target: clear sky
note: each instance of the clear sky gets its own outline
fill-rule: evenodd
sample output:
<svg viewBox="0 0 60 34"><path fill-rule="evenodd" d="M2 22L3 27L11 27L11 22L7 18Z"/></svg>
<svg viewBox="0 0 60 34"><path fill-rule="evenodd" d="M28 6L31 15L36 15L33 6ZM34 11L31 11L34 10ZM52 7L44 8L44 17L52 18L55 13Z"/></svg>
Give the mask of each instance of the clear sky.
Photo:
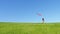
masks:
<svg viewBox="0 0 60 34"><path fill-rule="evenodd" d="M37 15L37 13L41 13L44 17L46 22L59 22L60 20L60 0L0 0L0 22L41 22L41 18L43 17Z"/></svg>

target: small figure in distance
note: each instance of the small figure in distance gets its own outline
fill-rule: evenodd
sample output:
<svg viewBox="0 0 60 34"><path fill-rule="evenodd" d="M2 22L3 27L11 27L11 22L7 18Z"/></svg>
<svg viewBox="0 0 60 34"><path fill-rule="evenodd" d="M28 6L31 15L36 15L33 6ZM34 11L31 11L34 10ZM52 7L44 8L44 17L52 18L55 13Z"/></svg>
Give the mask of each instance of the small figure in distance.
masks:
<svg viewBox="0 0 60 34"><path fill-rule="evenodd" d="M44 18L42 18L42 23L44 23Z"/></svg>

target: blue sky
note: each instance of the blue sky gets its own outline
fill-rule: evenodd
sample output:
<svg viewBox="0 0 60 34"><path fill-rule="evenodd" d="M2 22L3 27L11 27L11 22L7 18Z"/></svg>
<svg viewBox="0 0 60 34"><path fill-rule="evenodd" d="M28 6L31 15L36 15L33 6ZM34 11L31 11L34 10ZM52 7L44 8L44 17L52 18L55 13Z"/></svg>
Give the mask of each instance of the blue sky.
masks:
<svg viewBox="0 0 60 34"><path fill-rule="evenodd" d="M45 22L59 22L60 20L60 0L0 0L0 22L41 22L41 18L43 17L37 15L37 13L41 13L44 17L45 18Z"/></svg>

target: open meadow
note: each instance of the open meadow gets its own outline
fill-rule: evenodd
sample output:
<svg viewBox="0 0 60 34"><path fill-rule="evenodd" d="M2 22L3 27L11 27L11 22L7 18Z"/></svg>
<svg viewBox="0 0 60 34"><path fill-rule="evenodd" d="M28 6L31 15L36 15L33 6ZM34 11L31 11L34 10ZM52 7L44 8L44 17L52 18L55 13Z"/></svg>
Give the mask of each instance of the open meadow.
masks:
<svg viewBox="0 0 60 34"><path fill-rule="evenodd" d="M45 24L39 23L12 23L0 22L0 34L60 34L60 23L49 23Z"/></svg>

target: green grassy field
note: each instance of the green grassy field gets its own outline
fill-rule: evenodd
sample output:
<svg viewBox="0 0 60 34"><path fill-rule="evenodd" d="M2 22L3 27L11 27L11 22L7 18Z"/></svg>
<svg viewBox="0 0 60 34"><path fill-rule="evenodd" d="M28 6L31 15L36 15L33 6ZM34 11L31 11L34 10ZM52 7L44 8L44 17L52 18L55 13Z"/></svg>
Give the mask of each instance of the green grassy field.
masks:
<svg viewBox="0 0 60 34"><path fill-rule="evenodd" d="M45 24L37 23L8 23L0 22L0 34L60 34L60 23L49 23Z"/></svg>

